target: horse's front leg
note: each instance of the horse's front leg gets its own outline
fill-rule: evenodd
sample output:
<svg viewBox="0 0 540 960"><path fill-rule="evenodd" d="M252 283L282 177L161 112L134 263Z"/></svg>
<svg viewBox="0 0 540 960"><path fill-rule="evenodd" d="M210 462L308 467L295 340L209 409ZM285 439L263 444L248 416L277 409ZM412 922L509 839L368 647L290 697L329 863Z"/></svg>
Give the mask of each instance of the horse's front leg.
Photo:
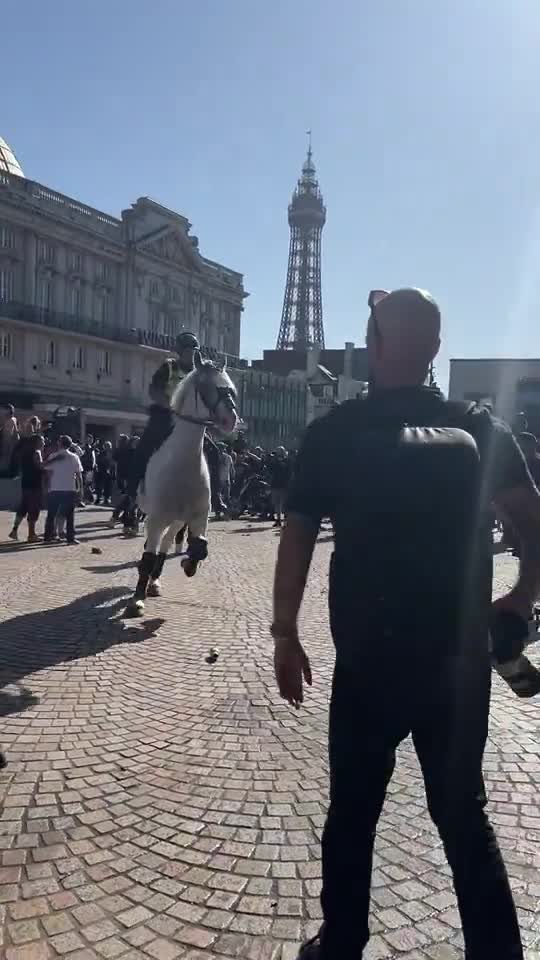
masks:
<svg viewBox="0 0 540 960"><path fill-rule="evenodd" d="M134 595L126 607L126 616L143 616L148 585L158 558L158 550L160 546L163 534L163 521L157 521L149 517L147 521L147 536L144 551L138 566L139 575Z"/></svg>
<svg viewBox="0 0 540 960"><path fill-rule="evenodd" d="M194 514L189 521L188 532L188 542L187 555L182 561L182 567L186 575L190 577L194 576L197 570L199 563L207 558L208 554L208 546L207 533L209 509L206 509Z"/></svg>
<svg viewBox="0 0 540 960"><path fill-rule="evenodd" d="M160 579L167 556L178 532L183 527L177 522L170 525L168 529L163 536L159 548L151 574L146 594L150 597L159 597L161 594L161 588Z"/></svg>

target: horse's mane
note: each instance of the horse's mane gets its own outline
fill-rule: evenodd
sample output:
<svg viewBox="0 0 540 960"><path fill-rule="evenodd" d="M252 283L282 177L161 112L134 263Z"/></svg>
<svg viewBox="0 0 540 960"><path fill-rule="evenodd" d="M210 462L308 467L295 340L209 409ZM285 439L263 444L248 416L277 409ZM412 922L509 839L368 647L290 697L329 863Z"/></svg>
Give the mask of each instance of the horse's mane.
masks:
<svg viewBox="0 0 540 960"><path fill-rule="evenodd" d="M171 400L171 404L172 408L176 413L180 413L184 404L186 397L190 390L194 387L197 376L205 372L215 371L223 381L223 385L229 387L236 392L232 381L227 373L210 360L203 360L201 368L195 368L180 381L173 393Z"/></svg>

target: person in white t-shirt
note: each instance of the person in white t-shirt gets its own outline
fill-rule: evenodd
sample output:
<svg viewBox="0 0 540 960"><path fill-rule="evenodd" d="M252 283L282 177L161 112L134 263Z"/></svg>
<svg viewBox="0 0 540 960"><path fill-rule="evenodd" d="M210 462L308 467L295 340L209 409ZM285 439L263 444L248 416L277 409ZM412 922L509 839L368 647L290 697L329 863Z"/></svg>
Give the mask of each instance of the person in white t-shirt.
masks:
<svg viewBox="0 0 540 960"><path fill-rule="evenodd" d="M75 506L81 489L82 481L82 466L79 456L71 451L72 439L68 436L64 435L59 438L59 447L58 452L49 457L44 466L48 476L47 514L44 537L44 542L52 542L55 538L55 522L59 513L66 519L66 535L68 544L78 543L75 536L74 519Z"/></svg>

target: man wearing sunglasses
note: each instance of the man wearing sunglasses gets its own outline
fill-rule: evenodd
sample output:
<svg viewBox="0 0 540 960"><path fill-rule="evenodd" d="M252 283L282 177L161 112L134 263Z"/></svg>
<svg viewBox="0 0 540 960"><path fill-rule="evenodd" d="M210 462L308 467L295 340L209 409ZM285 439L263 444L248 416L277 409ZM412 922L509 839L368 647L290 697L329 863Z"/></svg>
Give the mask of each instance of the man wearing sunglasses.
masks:
<svg viewBox="0 0 540 960"><path fill-rule="evenodd" d="M331 517L335 533L329 592L330 621L336 656L330 711L330 805L323 837L322 927L318 936L299 951L303 960L360 960L369 938L368 918L374 837L399 744L411 734L423 774L429 812L438 829L453 875L464 934L467 960L522 960L523 953L512 895L495 835L486 816L482 764L488 726L491 667L488 626L505 663L500 670L520 697L539 692L538 674L521 654L530 609L540 590L540 497L510 430L482 407L447 402L437 388L424 385L440 345L440 310L431 296L423 290L371 291L367 336L370 382L368 397L344 403L309 426L298 456L277 563L274 591L275 672L281 696L298 709L303 701L303 683L312 684L311 666L299 639L297 618L321 518ZM491 604L492 548L488 515L493 502L508 516L523 541L519 581L508 595Z"/></svg>

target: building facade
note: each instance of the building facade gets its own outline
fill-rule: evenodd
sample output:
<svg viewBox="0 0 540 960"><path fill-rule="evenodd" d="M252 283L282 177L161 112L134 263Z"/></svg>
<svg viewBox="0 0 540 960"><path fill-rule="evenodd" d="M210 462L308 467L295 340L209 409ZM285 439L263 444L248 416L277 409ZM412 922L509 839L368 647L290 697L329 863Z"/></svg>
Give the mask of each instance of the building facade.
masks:
<svg viewBox="0 0 540 960"><path fill-rule="evenodd" d="M227 369L235 384L238 394L238 406L246 425L245 433L250 444L272 449L282 445L289 449L296 449L308 421L307 405L308 399L305 380L300 381L257 369L252 366L246 369Z"/></svg>
<svg viewBox="0 0 540 960"><path fill-rule="evenodd" d="M119 432L129 421L136 425L144 418L148 381L161 359L170 352L179 331L192 329L209 355L230 355L229 367L240 366L240 325L245 293L241 274L201 256L197 238L191 235L188 219L143 196L117 219L25 177L11 149L0 139L0 401L14 403L19 409L40 412L65 403L82 407L87 422Z"/></svg>
<svg viewBox="0 0 540 960"><path fill-rule="evenodd" d="M478 359L451 359L450 365L449 398L455 400L486 401L490 403L496 413L512 424L518 413L525 413L530 428L536 435L540 436L540 359L480 358Z"/></svg>

